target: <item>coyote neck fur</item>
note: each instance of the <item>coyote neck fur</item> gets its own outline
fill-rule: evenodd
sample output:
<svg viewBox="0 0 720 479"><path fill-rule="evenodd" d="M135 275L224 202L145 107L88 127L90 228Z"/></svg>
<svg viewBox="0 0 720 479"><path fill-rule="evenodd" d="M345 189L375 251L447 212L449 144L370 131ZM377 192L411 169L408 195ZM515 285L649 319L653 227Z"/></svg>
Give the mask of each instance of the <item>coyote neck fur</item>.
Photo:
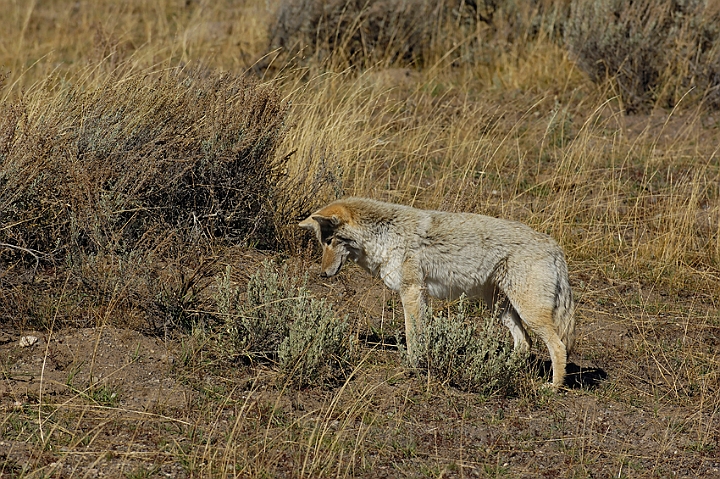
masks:
<svg viewBox="0 0 720 479"><path fill-rule="evenodd" d="M402 260L406 255L406 248L405 239L380 224L369 230L370 234L359 234L358 243L362 245L363 253L355 257L351 257L357 264L374 276L380 278L388 288L394 291L400 291L402 280Z"/></svg>

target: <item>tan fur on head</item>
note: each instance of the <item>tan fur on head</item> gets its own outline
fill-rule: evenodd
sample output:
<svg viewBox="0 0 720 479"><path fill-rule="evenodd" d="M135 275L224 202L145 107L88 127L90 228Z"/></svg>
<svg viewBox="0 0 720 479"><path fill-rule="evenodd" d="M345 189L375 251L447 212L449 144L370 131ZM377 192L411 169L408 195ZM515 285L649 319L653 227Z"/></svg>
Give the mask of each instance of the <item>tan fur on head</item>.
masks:
<svg viewBox="0 0 720 479"><path fill-rule="evenodd" d="M357 225L350 208L343 204L333 203L323 208L298 224L300 227L309 230L314 231L323 251L321 263L321 276L326 277L335 276L350 255L352 250L351 243L345 238L336 238L336 232L343 227Z"/></svg>
<svg viewBox="0 0 720 479"><path fill-rule="evenodd" d="M350 210L345 205L339 204L331 204L314 213L304 220L299 223L299 227L307 230L314 231L319 241L322 241L322 230L333 230L344 224L356 225L356 219Z"/></svg>
<svg viewBox="0 0 720 479"><path fill-rule="evenodd" d="M306 219L299 223L300 227L305 229L312 230L317 228L318 224L325 223L329 225L336 226L347 223L355 225L356 219L350 210L345 205L339 204L331 204L314 213Z"/></svg>
<svg viewBox="0 0 720 479"><path fill-rule="evenodd" d="M338 224L355 224L356 219L353 213L346 205L340 204L331 204L316 212L313 216L317 216L333 220L334 223Z"/></svg>
<svg viewBox="0 0 720 479"><path fill-rule="evenodd" d="M299 227L306 230L315 231L319 228L319 226L316 220L311 216L310 216L298 224Z"/></svg>

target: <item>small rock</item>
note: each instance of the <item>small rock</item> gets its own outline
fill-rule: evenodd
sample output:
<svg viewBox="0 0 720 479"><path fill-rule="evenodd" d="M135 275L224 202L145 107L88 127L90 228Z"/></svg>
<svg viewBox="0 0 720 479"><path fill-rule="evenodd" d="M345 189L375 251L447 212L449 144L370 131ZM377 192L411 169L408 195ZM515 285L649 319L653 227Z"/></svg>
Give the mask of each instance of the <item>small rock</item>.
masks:
<svg viewBox="0 0 720 479"><path fill-rule="evenodd" d="M21 347L28 347L32 346L38 342L38 338L34 336L28 335L29 336L24 336L20 338L19 345Z"/></svg>

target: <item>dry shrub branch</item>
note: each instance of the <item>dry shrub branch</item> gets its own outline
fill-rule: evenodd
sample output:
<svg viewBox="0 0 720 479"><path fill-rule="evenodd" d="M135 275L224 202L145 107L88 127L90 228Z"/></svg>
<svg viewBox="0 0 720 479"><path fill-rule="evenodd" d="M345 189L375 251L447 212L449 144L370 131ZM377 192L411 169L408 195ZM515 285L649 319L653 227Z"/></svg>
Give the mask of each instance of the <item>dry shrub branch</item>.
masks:
<svg viewBox="0 0 720 479"><path fill-rule="evenodd" d="M274 244L274 188L282 165L277 164L275 149L285 132L286 107L275 90L236 76L186 68L157 73L129 73L107 76L98 81L60 82L55 88L40 88L24 95L19 101L3 106L0 121L0 242L43 252L48 263L74 265L79 280L97 288L99 278L125 276L124 271L133 266L133 287L119 281L137 294L137 273L150 281L162 263L164 272L172 270L166 263L194 249L195 264L182 264L174 274L179 286L169 288L186 298L188 290L187 277L197 277L183 268L195 268L215 245L239 243ZM21 272L22 250L8 248L2 252L2 264ZM152 303L156 298L168 298L154 287L145 300ZM117 292L118 283L108 289Z"/></svg>
<svg viewBox="0 0 720 479"><path fill-rule="evenodd" d="M572 4L572 11L566 27L566 44L581 68L596 82L603 82L609 78L613 79L627 110L632 112L651 103L673 106L679 102L687 92L694 89L693 97L707 100L709 104L716 107L720 101L720 10L716 3L699 0L655 0L611 1L575 0Z"/></svg>

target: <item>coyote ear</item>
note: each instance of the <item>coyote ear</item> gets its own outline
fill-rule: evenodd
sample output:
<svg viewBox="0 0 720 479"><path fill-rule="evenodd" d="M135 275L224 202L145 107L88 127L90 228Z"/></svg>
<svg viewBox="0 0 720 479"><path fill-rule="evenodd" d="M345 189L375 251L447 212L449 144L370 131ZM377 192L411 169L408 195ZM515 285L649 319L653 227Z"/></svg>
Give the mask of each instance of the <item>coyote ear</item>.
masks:
<svg viewBox="0 0 720 479"><path fill-rule="evenodd" d="M322 230L335 230L342 222L336 215L328 216L314 215L310 218L312 218L320 228Z"/></svg>
<svg viewBox="0 0 720 479"><path fill-rule="evenodd" d="M315 213L299 223L299 227L315 232L319 239L329 234L333 234L337 228L344 224L353 222L353 217L348 208L343 205L332 204Z"/></svg>
<svg viewBox="0 0 720 479"><path fill-rule="evenodd" d="M317 235L319 239L326 234L333 232L342 222L339 218L333 215L328 217L319 215L313 215L302 221L297 225L301 228L312 231Z"/></svg>
<svg viewBox="0 0 720 479"><path fill-rule="evenodd" d="M298 224L299 227L306 230L316 231L319 230L319 224L315 221L313 217L308 217L308 218L302 221Z"/></svg>

